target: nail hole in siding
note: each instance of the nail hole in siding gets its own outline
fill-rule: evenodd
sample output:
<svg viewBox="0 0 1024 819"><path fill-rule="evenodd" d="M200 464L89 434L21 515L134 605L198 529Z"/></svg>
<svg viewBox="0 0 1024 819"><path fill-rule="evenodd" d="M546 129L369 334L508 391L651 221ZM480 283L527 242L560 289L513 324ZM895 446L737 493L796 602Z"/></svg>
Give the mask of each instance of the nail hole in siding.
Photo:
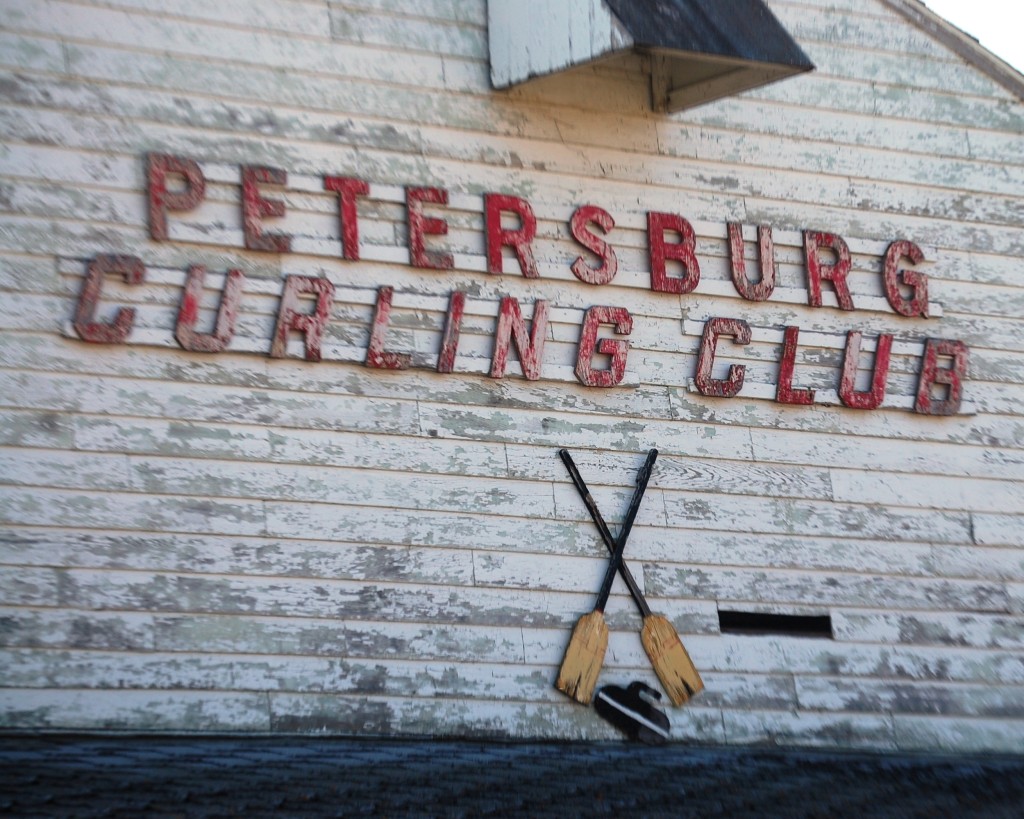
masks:
<svg viewBox="0 0 1024 819"><path fill-rule="evenodd" d="M832 639L832 627L830 615L812 616L726 610L719 609L718 613L721 632L731 634L766 635L779 635L822 638Z"/></svg>

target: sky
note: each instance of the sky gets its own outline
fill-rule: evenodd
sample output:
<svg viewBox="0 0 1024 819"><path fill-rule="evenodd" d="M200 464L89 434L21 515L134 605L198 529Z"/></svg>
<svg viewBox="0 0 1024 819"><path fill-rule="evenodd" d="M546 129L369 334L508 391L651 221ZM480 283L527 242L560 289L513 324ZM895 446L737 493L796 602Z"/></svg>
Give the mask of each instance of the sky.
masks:
<svg viewBox="0 0 1024 819"><path fill-rule="evenodd" d="M925 5L962 30L979 40L981 44L1020 71L1024 73L1024 0L924 0Z"/></svg>

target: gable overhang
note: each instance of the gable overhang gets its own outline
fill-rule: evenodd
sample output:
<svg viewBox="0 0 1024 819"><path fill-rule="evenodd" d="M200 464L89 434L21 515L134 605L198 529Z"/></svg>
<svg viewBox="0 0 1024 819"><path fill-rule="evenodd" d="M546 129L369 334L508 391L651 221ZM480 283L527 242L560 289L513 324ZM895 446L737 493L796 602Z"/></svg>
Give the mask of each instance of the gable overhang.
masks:
<svg viewBox="0 0 1024 819"><path fill-rule="evenodd" d="M676 112L812 70L814 66L762 0L549 0L527 4L514 0L489 0L489 31L492 85L497 89L510 88L535 78L568 71L599 61L636 65L636 54L645 58L641 64L649 66L652 109L662 112Z"/></svg>

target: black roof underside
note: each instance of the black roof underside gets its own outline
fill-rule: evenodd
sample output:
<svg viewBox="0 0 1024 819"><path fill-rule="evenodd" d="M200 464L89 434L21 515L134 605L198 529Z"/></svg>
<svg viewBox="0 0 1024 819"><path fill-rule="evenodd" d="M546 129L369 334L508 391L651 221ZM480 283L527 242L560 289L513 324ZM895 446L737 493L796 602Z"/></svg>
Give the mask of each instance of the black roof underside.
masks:
<svg viewBox="0 0 1024 819"><path fill-rule="evenodd" d="M652 49L668 49L793 67L805 70L813 69L814 65L762 0L604 0L633 37L637 46Z"/></svg>

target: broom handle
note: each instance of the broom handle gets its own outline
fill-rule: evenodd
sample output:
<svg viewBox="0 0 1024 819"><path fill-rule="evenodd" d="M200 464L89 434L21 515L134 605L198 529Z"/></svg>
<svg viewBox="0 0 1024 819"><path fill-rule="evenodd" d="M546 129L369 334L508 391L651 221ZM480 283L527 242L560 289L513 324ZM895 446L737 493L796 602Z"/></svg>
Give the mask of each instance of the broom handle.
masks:
<svg viewBox="0 0 1024 819"><path fill-rule="evenodd" d="M625 546L652 472L653 466L658 453L656 449L651 449L644 464L637 476L637 485L630 502L625 519L621 527L615 550L607 568L606 573L599 592L596 610L603 612L607 602L616 573L623 560Z"/></svg>
<svg viewBox="0 0 1024 819"><path fill-rule="evenodd" d="M559 454L569 473L572 480L583 500L605 544L613 556L618 546L594 501L568 450L560 449ZM644 618L651 616L652 612L629 569L625 562L620 559L618 569L630 593ZM631 529L632 520L628 521ZM624 533L629 534L624 527Z"/></svg>

